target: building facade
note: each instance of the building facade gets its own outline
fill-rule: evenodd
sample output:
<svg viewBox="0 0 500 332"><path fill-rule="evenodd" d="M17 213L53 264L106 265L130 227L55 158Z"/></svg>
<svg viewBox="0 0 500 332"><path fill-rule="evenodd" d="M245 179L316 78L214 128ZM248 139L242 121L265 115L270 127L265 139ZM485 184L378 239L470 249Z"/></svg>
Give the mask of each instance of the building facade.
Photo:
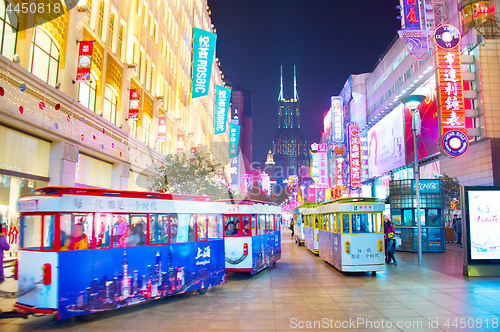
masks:
<svg viewBox="0 0 500 332"><path fill-rule="evenodd" d="M219 67L214 61L208 97L191 99L191 56L193 28L214 31L206 1L174 0L87 0L83 1L63 15L44 21L34 14L27 14L26 21L6 13L6 6L0 6L1 39L0 74L0 202L2 222L18 226L16 201L19 196L28 194L34 189L49 185L98 187L125 190L146 190L149 180L165 154L190 152L195 149L211 154L217 162L228 165L227 134L213 136L214 84L224 85ZM90 82L75 84L80 41L93 41L93 53L90 65ZM130 89L140 89L139 120L128 120ZM159 129L159 117L166 120ZM26 22L35 22L35 27L28 27Z"/></svg>

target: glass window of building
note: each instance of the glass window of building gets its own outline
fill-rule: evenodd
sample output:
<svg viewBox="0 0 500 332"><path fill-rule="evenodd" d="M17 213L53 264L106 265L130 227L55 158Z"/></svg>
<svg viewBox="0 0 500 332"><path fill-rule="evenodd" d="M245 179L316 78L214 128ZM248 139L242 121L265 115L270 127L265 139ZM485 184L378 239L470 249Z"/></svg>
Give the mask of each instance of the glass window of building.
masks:
<svg viewBox="0 0 500 332"><path fill-rule="evenodd" d="M129 135L130 135L136 138L137 138L137 128L138 128L137 124L137 120L130 120L128 121L128 125Z"/></svg>
<svg viewBox="0 0 500 332"><path fill-rule="evenodd" d="M491 19L494 14L494 4L492 7L491 1L466 0L462 2L462 26L464 34L470 30L474 27L483 26L491 26L493 23Z"/></svg>
<svg viewBox="0 0 500 332"><path fill-rule="evenodd" d="M148 13L147 6L144 2L143 14L144 12L144 21L143 21L146 28L148 27L147 22L148 24Z"/></svg>
<svg viewBox="0 0 500 332"><path fill-rule="evenodd" d="M87 82L79 83L78 92L78 101L84 106L93 112L95 112L96 100L96 95L97 79L95 75L91 72L91 81Z"/></svg>
<svg viewBox="0 0 500 332"><path fill-rule="evenodd" d="M158 23L155 19L154 26L154 37L155 43L158 43Z"/></svg>
<svg viewBox="0 0 500 332"><path fill-rule="evenodd" d="M40 27L33 28L33 33L30 56L29 65L30 71L36 76L52 85L57 83L59 64L59 48L52 38L52 36Z"/></svg>
<svg viewBox="0 0 500 332"><path fill-rule="evenodd" d="M116 124L116 119L118 99L118 94L114 88L109 85L106 85L105 89L103 109L103 117L110 122L114 124Z"/></svg>
<svg viewBox="0 0 500 332"><path fill-rule="evenodd" d="M109 31L108 42L108 46L113 52L114 50L114 41L113 37L114 33L115 13L112 11L111 10L110 14Z"/></svg>
<svg viewBox="0 0 500 332"><path fill-rule="evenodd" d="M101 39L103 38L103 26L104 16L105 2L106 1L102 0L100 2L98 21L98 28L97 26L98 31L97 32Z"/></svg>
<svg viewBox="0 0 500 332"><path fill-rule="evenodd" d="M15 12L12 12L7 15L6 9L6 5L11 4L7 2L1 1L0 2L0 53L10 59L12 59L12 57L15 53L16 49L17 34L18 26L18 17Z"/></svg>
<svg viewBox="0 0 500 332"><path fill-rule="evenodd" d="M150 81L151 75L151 62L149 58L149 57L146 56L146 64L144 69L146 78L146 90L149 91L150 91L151 87ZM144 84L144 81L140 83Z"/></svg>
<svg viewBox="0 0 500 332"><path fill-rule="evenodd" d="M124 22L120 22L118 36L118 42L117 55L120 60L121 61L123 62L124 60L122 56L123 41L124 27L125 23ZM135 42L134 45L135 47Z"/></svg>
<svg viewBox="0 0 500 332"><path fill-rule="evenodd" d="M142 139L145 143L145 144L149 145L150 136L151 132L152 123L151 119L147 116L144 116L143 119L143 129L142 131L143 135Z"/></svg>

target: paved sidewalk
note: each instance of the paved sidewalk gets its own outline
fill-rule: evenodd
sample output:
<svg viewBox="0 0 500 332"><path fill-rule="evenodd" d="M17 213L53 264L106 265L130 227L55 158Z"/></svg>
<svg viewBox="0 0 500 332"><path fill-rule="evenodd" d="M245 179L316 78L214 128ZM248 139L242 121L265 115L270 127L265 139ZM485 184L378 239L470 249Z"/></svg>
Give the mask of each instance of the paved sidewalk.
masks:
<svg viewBox="0 0 500 332"><path fill-rule="evenodd" d="M180 331L188 330L205 331L296 331L303 327L311 326L310 331L331 329L337 331L500 331L500 278L469 278L462 276L462 251L456 244L448 244L444 254L424 254L422 265L418 265L416 254L396 253L399 265L389 265L385 271L373 276L369 273L341 273L316 256L291 241L289 233L284 229L283 236L282 258L275 267L251 277L245 274L230 275L226 284L212 288L204 295L190 293L105 313L97 320L90 322L75 320L56 321L53 315L39 318L0 320L0 332L29 331ZM11 309L12 300L0 300L0 310ZM10 280L0 286L2 290L15 289L15 282Z"/></svg>

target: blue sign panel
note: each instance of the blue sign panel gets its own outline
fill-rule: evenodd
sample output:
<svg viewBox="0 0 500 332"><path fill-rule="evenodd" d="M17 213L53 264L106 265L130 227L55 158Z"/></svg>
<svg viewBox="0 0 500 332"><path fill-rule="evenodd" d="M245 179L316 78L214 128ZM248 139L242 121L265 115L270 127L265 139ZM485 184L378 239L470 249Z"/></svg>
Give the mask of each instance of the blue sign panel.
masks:
<svg viewBox="0 0 500 332"><path fill-rule="evenodd" d="M420 194L439 194L440 192L440 180L439 180L420 179L419 182ZM412 181L413 187L413 193L416 193L416 181L414 180Z"/></svg>
<svg viewBox="0 0 500 332"><path fill-rule="evenodd" d="M229 127L230 130L229 135L229 157L230 159L236 157L237 157L238 153L239 137L240 133L240 126L230 122Z"/></svg>
<svg viewBox="0 0 500 332"><path fill-rule="evenodd" d="M226 126L228 114L231 93L231 89L223 86L215 85L215 103L214 126L214 135L222 134L226 132Z"/></svg>
<svg viewBox="0 0 500 332"><path fill-rule="evenodd" d="M209 86L211 75L212 65L214 56L216 40L217 35L213 33L200 29L194 27L193 50L193 61L192 94L192 99L208 95Z"/></svg>
<svg viewBox="0 0 500 332"><path fill-rule="evenodd" d="M420 2L420 0L401 0L401 6L403 9L403 13L404 17L402 17L403 23L403 29L408 30L420 30L421 28Z"/></svg>

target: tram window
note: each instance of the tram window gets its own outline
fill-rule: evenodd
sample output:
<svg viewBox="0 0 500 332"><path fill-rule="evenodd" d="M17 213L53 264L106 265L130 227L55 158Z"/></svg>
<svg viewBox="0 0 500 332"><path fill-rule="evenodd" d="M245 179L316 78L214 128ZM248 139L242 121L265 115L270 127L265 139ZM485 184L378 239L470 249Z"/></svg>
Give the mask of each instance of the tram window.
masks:
<svg viewBox="0 0 500 332"><path fill-rule="evenodd" d="M330 220L331 224L331 232L337 232L337 218L336 214L331 214Z"/></svg>
<svg viewBox="0 0 500 332"><path fill-rule="evenodd" d="M335 218L337 222L337 233L341 233L341 221L340 216L337 212L335 215Z"/></svg>
<svg viewBox="0 0 500 332"><path fill-rule="evenodd" d="M91 248L93 245L92 241L93 225L93 213L87 214L61 214L60 221L60 228L61 246L60 250L82 250Z"/></svg>
<svg viewBox="0 0 500 332"><path fill-rule="evenodd" d="M323 230L325 231L329 231L329 229L327 227L328 219L328 215L324 214L326 215L321 216L323 217Z"/></svg>
<svg viewBox="0 0 500 332"><path fill-rule="evenodd" d="M101 213L95 215L95 242L96 240L95 248L106 248L111 246L111 234L112 214L108 213Z"/></svg>
<svg viewBox="0 0 500 332"><path fill-rule="evenodd" d="M314 228L318 229L319 225L319 219L318 221L319 217L315 215L313 216L314 218Z"/></svg>
<svg viewBox="0 0 500 332"><path fill-rule="evenodd" d="M242 216L242 235L245 236L249 236L250 234L250 216Z"/></svg>
<svg viewBox="0 0 500 332"><path fill-rule="evenodd" d="M226 216L225 219L225 236L238 236L239 234L239 226L240 220L239 216Z"/></svg>
<svg viewBox="0 0 500 332"><path fill-rule="evenodd" d="M129 230L129 214L113 214L113 247L122 247L127 246L128 242Z"/></svg>
<svg viewBox="0 0 500 332"><path fill-rule="evenodd" d="M217 239L222 238L222 220L221 222L222 216L220 215L208 215L208 235L209 239Z"/></svg>
<svg viewBox="0 0 500 332"><path fill-rule="evenodd" d="M38 215L26 215L28 216L23 216L21 221L23 229L21 240L21 248L26 249L35 249L39 250L41 246L41 242L42 238L41 236L42 226L42 216Z"/></svg>
<svg viewBox="0 0 500 332"><path fill-rule="evenodd" d="M266 230L265 229L265 216L266 215L263 214L259 215L259 227L258 234L260 235L265 234Z"/></svg>
<svg viewBox="0 0 500 332"><path fill-rule="evenodd" d="M188 240L189 242L193 242L196 240L195 237L196 233L195 235L196 229L195 230L196 220L196 215L194 214L190 214L189 217L189 227Z"/></svg>
<svg viewBox="0 0 500 332"><path fill-rule="evenodd" d="M206 230L207 222L207 216L204 214L201 214L197 215L197 221L196 219L197 225L197 239L198 241L202 241L207 240L207 234Z"/></svg>
<svg viewBox="0 0 500 332"><path fill-rule="evenodd" d="M147 216L145 215L131 215L130 218L131 224L129 225L129 229L128 246L132 246L145 245L147 236L146 231L147 233L147 224L146 220Z"/></svg>
<svg viewBox="0 0 500 332"><path fill-rule="evenodd" d="M46 250L53 250L54 248L54 236L55 226L54 228L55 219L54 215L45 215L44 217L43 230L43 249Z"/></svg>
<svg viewBox="0 0 500 332"><path fill-rule="evenodd" d="M347 214L343 214L342 217L343 233L349 233L349 215Z"/></svg>
<svg viewBox="0 0 500 332"><path fill-rule="evenodd" d="M258 226L257 223L257 217L254 213L251 218L252 222L252 235L257 235Z"/></svg>
<svg viewBox="0 0 500 332"><path fill-rule="evenodd" d="M383 220L382 213L377 213L378 214L375 214L376 219L377 231L375 232L382 233L383 233Z"/></svg>
<svg viewBox="0 0 500 332"><path fill-rule="evenodd" d="M352 233L373 233L377 230L374 224L375 220L373 217L373 214L369 213L371 214L352 214Z"/></svg>
<svg viewBox="0 0 500 332"><path fill-rule="evenodd" d="M269 226L267 230L268 233L274 232L274 215L267 215L268 223Z"/></svg>
<svg viewBox="0 0 500 332"><path fill-rule="evenodd" d="M150 244L155 244L168 243L169 239L168 232L169 223L167 214L163 215L151 214L149 219L150 235Z"/></svg>

